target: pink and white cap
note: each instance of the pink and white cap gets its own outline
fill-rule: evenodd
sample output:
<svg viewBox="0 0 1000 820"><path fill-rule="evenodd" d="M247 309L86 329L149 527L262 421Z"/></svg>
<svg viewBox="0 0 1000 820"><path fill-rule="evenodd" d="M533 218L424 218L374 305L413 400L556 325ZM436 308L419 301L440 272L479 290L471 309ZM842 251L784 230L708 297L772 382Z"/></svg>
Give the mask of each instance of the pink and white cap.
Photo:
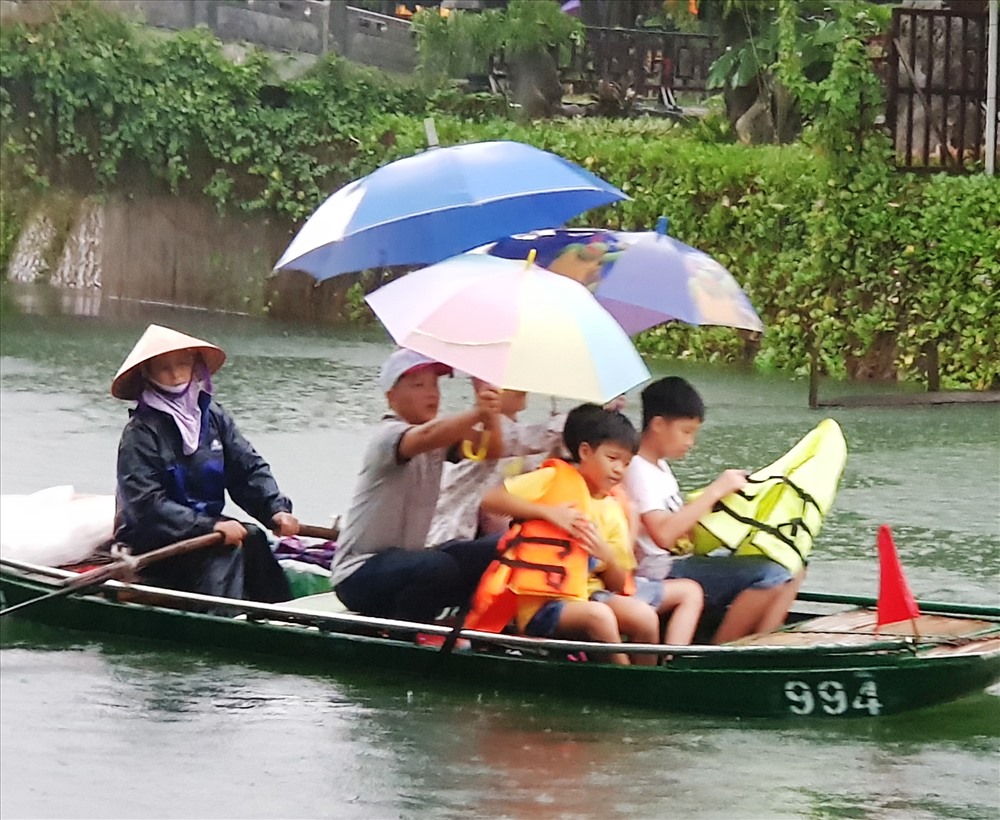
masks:
<svg viewBox="0 0 1000 820"><path fill-rule="evenodd" d="M389 392L396 384L401 377L412 372L429 367L434 369L438 375L452 375L454 370L451 366L441 363L410 349L401 348L393 352L384 362L381 369L379 379L379 386L383 393Z"/></svg>

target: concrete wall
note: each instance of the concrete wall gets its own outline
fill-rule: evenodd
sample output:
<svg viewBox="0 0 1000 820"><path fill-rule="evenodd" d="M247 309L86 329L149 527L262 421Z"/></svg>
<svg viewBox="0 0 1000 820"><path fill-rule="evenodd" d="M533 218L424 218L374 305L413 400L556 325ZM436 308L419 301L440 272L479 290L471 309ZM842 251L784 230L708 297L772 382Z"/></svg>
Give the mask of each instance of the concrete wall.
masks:
<svg viewBox="0 0 1000 820"><path fill-rule="evenodd" d="M349 6L344 0L102 0L104 5L155 27L177 30L206 25L224 42L248 42L269 50L319 56L331 51L357 62L401 73L413 72L416 64L416 52L410 22Z"/></svg>
<svg viewBox="0 0 1000 820"><path fill-rule="evenodd" d="M299 52L321 56L328 50L330 0L102 0L104 5L155 27L179 30L206 24L223 42L246 41L270 50Z"/></svg>
<svg viewBox="0 0 1000 820"><path fill-rule="evenodd" d="M112 196L103 201L59 191L37 201L13 255L7 276L13 281L52 284L62 294L87 294L90 301L114 300L163 303L214 310L270 315L276 318L329 321L340 317L346 291L355 278L342 276L321 285L308 275L290 273L272 277L270 269L293 237L288 227L264 216L220 216L212 206L198 200L169 196Z"/></svg>
<svg viewBox="0 0 1000 820"><path fill-rule="evenodd" d="M353 61L390 71L406 74L415 71L417 60L416 48L411 24L407 21L346 6L342 17L346 32L338 38L338 53ZM334 14L334 23L340 19Z"/></svg>
<svg viewBox="0 0 1000 820"><path fill-rule="evenodd" d="M293 55L297 58L290 72L295 74L299 67L307 67L318 57L331 51L356 62L403 74L414 72L418 59L411 25L408 21L351 7L345 0L99 0L104 6L156 28L178 31L205 24L223 43L250 43L270 51ZM0 0L0 19L35 21L46 18L51 4L61 0Z"/></svg>
<svg viewBox="0 0 1000 820"><path fill-rule="evenodd" d="M210 205L177 197L160 196L129 199L115 196L105 206L103 231L96 241L100 243L103 268L102 287L106 296L157 301L216 309L259 312L264 304L263 284L273 264L289 241L287 231L263 217L242 218L219 215Z"/></svg>

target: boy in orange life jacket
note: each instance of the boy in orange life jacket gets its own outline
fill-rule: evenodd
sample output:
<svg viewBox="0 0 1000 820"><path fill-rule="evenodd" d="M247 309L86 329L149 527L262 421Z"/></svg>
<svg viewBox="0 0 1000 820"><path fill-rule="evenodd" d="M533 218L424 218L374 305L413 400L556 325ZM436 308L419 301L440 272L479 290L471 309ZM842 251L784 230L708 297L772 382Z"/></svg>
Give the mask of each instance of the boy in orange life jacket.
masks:
<svg viewBox="0 0 1000 820"><path fill-rule="evenodd" d="M629 520L629 538L608 538L608 544L616 553L616 563L630 574L624 591L607 588L598 572L592 575L587 586L590 600L609 604L620 623L633 622L637 617L633 612L638 602L642 602L652 608L658 616L669 614L663 642L670 645L690 645L701 617L704 601L704 593L699 583L688 579L652 580L632 577L637 565L634 549L638 517L621 485L615 485L610 494L624 509ZM564 432L565 446L572 451L578 449L581 442L576 438L585 426L575 419L576 423L567 425ZM593 417L607 411L592 405L584 405L575 412ZM638 655L633 658L635 663L654 664L656 659L654 655ZM646 642L657 642L660 638L655 634L652 638L632 638ZM643 619L648 619L648 615L638 615Z"/></svg>
<svg viewBox="0 0 1000 820"><path fill-rule="evenodd" d="M486 510L525 522L542 521L570 535L575 548L589 553L589 565L583 563L583 581L551 594L534 595L527 591L517 594L517 627L526 634L538 637L583 637L605 643L619 643L623 632L636 642L656 643L659 629L656 612L641 600L622 597L613 609L608 603L589 600L589 575L599 575L598 586L615 592L623 590L630 580L630 571L619 563L619 555L630 552L629 524L621 504L608 493L620 482L638 446L638 434L625 415L585 404L569 412L563 436L574 464L551 460L538 470L508 479L504 484L487 492L482 503ZM553 503L550 499L568 494L556 492L574 482L583 477L586 487L578 502ZM630 661L624 653L613 653L608 660L625 665Z"/></svg>

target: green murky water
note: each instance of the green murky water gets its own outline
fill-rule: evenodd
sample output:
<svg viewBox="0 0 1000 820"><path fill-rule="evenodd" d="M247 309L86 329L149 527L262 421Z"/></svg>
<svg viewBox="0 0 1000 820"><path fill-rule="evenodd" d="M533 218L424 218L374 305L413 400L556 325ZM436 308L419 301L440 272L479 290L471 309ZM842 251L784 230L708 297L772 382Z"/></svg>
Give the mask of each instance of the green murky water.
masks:
<svg viewBox="0 0 1000 820"><path fill-rule="evenodd" d="M877 721L806 723L701 719L490 692L481 696L351 669L325 678L275 665L122 641L85 639L81 634L3 622L0 658L0 814L4 817L438 817L995 818L1000 810L1000 691L936 709ZM383 408L375 377L389 346L380 332L294 327L235 317L138 309L109 316L5 316L0 325L0 475L4 494L72 483L80 492L112 493L117 442L127 407L107 395L111 377L148 322L159 321L221 344L231 357L216 379L217 395L272 466L303 522L323 523L347 506L367 429ZM997 604L1000 591L1000 407L984 406L831 410L847 436L850 456L839 497L814 553L806 588L862 594L876 593L875 529L891 523L911 585L918 597ZM684 374L701 389L710 410L697 447L676 472L684 486L698 486L727 466L759 467L781 454L825 415L807 409L805 382L732 370L653 363L654 370ZM467 400L468 387L457 380L445 385L445 406L457 409ZM545 415L549 400L535 397L527 415Z"/></svg>

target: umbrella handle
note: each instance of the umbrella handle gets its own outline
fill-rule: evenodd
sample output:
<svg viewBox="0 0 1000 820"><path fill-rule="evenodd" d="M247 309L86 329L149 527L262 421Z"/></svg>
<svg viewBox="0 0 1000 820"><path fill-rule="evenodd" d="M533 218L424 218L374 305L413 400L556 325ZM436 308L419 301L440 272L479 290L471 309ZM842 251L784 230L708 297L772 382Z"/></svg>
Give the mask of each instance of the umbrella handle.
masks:
<svg viewBox="0 0 1000 820"><path fill-rule="evenodd" d="M469 460L477 462L482 461L486 458L489 441L489 432L484 430L481 435L480 440L480 445L478 450L473 450L472 442L467 439L462 441L461 450L463 457Z"/></svg>

